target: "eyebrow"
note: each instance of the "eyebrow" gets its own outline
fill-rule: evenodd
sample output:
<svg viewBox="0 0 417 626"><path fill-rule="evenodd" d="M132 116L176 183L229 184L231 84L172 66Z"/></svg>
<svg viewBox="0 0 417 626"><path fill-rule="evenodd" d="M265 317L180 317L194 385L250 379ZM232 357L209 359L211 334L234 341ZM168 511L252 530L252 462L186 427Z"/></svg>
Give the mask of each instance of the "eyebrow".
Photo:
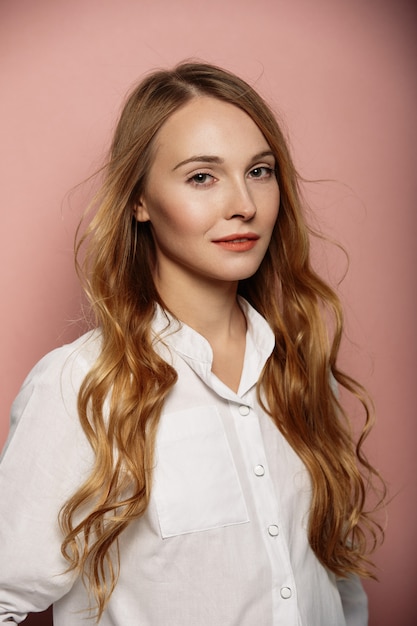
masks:
<svg viewBox="0 0 417 626"><path fill-rule="evenodd" d="M224 163L224 159L217 156L211 155L195 155L182 161L173 168L173 172L182 166L183 166L189 163L209 163L220 164ZM255 161L268 156L272 156L275 160L275 156L272 151L268 150L254 155L251 161Z"/></svg>
<svg viewBox="0 0 417 626"><path fill-rule="evenodd" d="M204 155L195 155L178 163L173 169L174 171L182 166L192 162L201 163L211 163L220 164L224 162L224 159L216 156Z"/></svg>

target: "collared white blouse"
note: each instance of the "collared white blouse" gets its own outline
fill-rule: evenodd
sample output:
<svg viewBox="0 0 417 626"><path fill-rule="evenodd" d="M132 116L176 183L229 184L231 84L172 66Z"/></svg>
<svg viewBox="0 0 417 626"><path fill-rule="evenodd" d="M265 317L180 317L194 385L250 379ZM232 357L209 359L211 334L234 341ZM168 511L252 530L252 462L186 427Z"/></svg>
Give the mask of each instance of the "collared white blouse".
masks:
<svg viewBox="0 0 417 626"><path fill-rule="evenodd" d="M178 371L178 381L166 400L159 428L153 490L150 505L143 518L132 523L120 536L121 567L119 580L99 626L365 626L367 622L367 602L360 581L354 577L340 582L318 562L307 541L307 526L311 491L309 477L304 465L256 401L256 381L274 346L274 336L264 319L242 299L248 326L245 360L238 394L233 392L211 372L212 352L207 340L190 328L172 321L168 330L165 312L158 310L154 322L156 348ZM79 386L100 350L100 334L96 331L48 354L32 370L13 405L11 432L0 466L0 623L20 623L28 612L43 610L53 602L55 626L84 626L88 597L81 581L64 572L67 564L59 552L62 539L57 520L59 509L88 475L92 464L92 452L78 421L76 403Z"/></svg>

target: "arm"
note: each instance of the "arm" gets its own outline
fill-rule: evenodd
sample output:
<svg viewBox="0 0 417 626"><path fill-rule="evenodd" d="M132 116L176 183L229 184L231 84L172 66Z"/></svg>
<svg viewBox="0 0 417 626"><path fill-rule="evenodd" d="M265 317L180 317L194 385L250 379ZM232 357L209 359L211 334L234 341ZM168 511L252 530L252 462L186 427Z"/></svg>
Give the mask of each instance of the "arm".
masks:
<svg viewBox="0 0 417 626"><path fill-rule="evenodd" d="M336 582L340 594L346 622L346 626L368 626L368 604L367 597L360 580L357 576L352 575L345 579L338 579Z"/></svg>
<svg viewBox="0 0 417 626"><path fill-rule="evenodd" d="M71 356L72 350L69 346L55 351L40 361L28 377L12 407L12 431L0 464L0 623L21 623L28 613L42 611L69 591L74 581L74 575L66 573L67 564L60 551L62 538L58 523L59 510L66 500L85 478L91 463L91 453L78 421L76 406L78 387L88 368L81 358Z"/></svg>

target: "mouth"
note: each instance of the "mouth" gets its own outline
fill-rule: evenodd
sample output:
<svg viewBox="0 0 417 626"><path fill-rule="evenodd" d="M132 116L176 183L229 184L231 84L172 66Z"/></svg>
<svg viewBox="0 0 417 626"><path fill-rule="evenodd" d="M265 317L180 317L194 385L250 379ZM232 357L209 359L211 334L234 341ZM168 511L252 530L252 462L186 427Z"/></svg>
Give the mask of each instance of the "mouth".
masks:
<svg viewBox="0 0 417 626"><path fill-rule="evenodd" d="M247 233L243 234L235 234L224 237L213 241L214 244L226 250L233 252L245 252L250 250L255 247L256 244L259 239L259 236L253 233Z"/></svg>
<svg viewBox="0 0 417 626"><path fill-rule="evenodd" d="M213 243L239 243L251 241L257 241L259 238L259 236L253 233L246 233L244 234L233 234L219 239L213 240Z"/></svg>

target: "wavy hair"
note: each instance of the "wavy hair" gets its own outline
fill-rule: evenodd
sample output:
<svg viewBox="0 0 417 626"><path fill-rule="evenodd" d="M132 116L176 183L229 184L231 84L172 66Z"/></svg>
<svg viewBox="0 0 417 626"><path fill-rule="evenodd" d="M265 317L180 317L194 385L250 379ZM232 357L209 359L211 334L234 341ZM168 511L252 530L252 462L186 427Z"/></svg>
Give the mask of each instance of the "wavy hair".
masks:
<svg viewBox="0 0 417 626"><path fill-rule="evenodd" d="M283 133L269 107L250 85L229 72L209 64L186 62L169 71L156 71L144 79L128 96L114 135L102 186L95 200L96 213L76 246L77 267L102 335L102 347L98 359L82 383L78 398L78 411L82 426L94 452L95 462L89 477L60 511L60 521L64 536L62 551L71 569L81 574L97 608L97 620L101 616L117 581L119 564L118 537L128 524L144 514L150 499L156 431L165 398L176 382L177 372L154 351L150 330L156 303L162 304L153 280L155 249L149 223L137 223L132 208L146 186L159 128L177 110L193 98L205 95L233 104L246 112L260 129L275 156L280 194L280 207L269 248L256 274L240 283L238 291L267 319L277 341L258 383L258 396L268 414L306 465L312 480L312 499L308 530L310 544L320 562L339 577L353 573L363 576L372 575L368 556L382 530L366 509L365 499L369 484L378 474L363 455L362 444L372 425L373 414L362 387L336 367L343 326L341 305L335 293L312 269L309 257L310 230L304 218L298 177ZM358 441L354 440L346 414L335 396L330 380L333 375L339 385L358 397L364 408L364 425ZM85 247L83 262L79 258Z"/></svg>

